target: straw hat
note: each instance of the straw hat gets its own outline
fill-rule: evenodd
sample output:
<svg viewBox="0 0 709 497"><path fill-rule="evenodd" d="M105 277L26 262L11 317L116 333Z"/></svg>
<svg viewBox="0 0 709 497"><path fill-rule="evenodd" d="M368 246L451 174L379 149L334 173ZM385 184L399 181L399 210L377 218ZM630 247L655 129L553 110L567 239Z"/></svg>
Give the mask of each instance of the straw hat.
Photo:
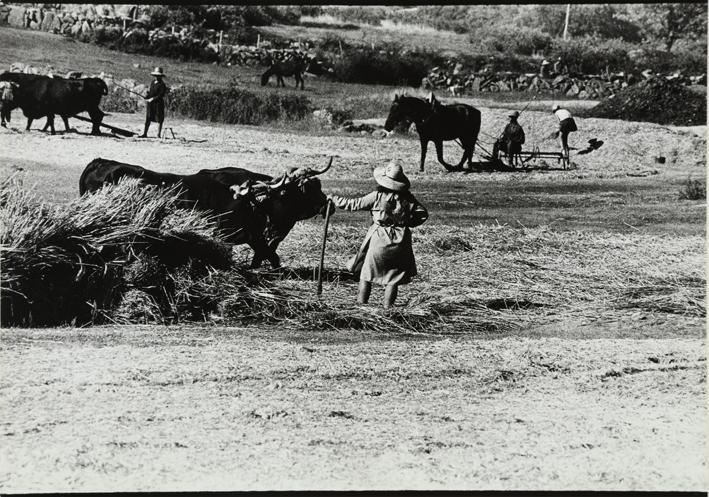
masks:
<svg viewBox="0 0 709 497"><path fill-rule="evenodd" d="M162 67L156 67L150 74L154 76L162 76L164 77L165 75L163 71Z"/></svg>
<svg viewBox="0 0 709 497"><path fill-rule="evenodd" d="M544 59L541 64L542 65L549 65L550 63L545 59Z"/></svg>
<svg viewBox="0 0 709 497"><path fill-rule="evenodd" d="M555 112L560 109L560 106L558 104L554 104L552 107L552 112Z"/></svg>
<svg viewBox="0 0 709 497"><path fill-rule="evenodd" d="M519 117L520 113L516 110L507 115L511 118L515 118Z"/></svg>
<svg viewBox="0 0 709 497"><path fill-rule="evenodd" d="M402 167L398 161L393 161L385 166L376 167L373 172L373 176L378 184L393 191L403 191L408 190L410 183L409 179L405 175Z"/></svg>

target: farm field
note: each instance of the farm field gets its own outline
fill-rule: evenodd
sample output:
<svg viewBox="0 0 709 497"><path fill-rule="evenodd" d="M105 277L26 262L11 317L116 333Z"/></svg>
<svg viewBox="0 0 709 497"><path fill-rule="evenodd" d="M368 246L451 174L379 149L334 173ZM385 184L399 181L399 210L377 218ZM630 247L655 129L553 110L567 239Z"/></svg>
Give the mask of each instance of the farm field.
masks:
<svg viewBox="0 0 709 497"><path fill-rule="evenodd" d="M0 448L0 488L3 492L315 489L503 489L706 490L705 235L706 201L679 199L685 180L706 178L706 127L692 129L600 119L577 119L579 132L571 135L571 144L581 149L591 137L605 141L604 147L588 155L571 157L576 167L561 171L556 164L526 172L445 173L431 148L424 173L418 172L419 142L407 134L379 138L283 123L262 127L226 125L167 117L165 139L89 137L90 124L73 120L77 133L48 134L24 131L24 119L16 110L10 129L0 129L0 177L16 176L50 202L63 203L77 197L79 176L88 161L100 156L177 174L232 165L276 175L289 166L321 166L334 155L333 168L322 177L324 192L354 195L373 188L372 168L394 158L404 159L416 197L430 209L430 220L412 233L420 276L401 292L399 303L409 313L428 303L452 305L454 325L443 329L379 332L337 328L310 329L296 322L231 328L215 322L182 326L110 325L91 328L4 329L0 331L0 382L3 444ZM72 47L63 60L47 55L57 68L77 69L75 60L106 60L120 77L143 78L150 66L165 65L178 81L222 83L235 75L256 89L258 71L161 61L65 42ZM368 224L368 214L337 212L332 219L325 265L334 274L357 248ZM306 272L317 263L323 219L317 218L298 224L278 250L285 267ZM26 49L17 44L25 31L1 30L0 62L42 63L41 47L57 39L31 31L37 43ZM396 88L307 81L306 94L323 102L346 95L391 96ZM545 137L555 126L546 101L530 105L520 119L530 144L555 148ZM482 146L505 125L507 108L525 103L472 100L482 110ZM329 277L322 298L354 303L357 282ZM106 123L141 132L143 115L112 113ZM314 281L287 277L281 283L314 292ZM357 312L374 313L381 295L375 290L371 305ZM444 145L449 161L461 154L455 144ZM251 250L237 246L236 260L247 260ZM386 110L365 117L383 120ZM481 309L470 319L467 308Z"/></svg>

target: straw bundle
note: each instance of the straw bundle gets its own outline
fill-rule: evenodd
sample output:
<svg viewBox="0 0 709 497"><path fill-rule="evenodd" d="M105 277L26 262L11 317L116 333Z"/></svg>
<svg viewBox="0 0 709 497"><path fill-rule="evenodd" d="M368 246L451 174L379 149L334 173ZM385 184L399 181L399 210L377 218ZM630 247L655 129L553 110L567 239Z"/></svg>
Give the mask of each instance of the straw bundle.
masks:
<svg viewBox="0 0 709 497"><path fill-rule="evenodd" d="M211 219L202 213L178 209L176 190L158 190L140 187L136 180L127 180L94 194L82 197L62 206L47 206L32 192L8 182L0 186L0 248L2 252L2 325L51 325L70 322L80 324L99 322L106 319L128 287L124 270L142 254L154 256L169 267L179 265L190 259L198 259L205 265L225 266L229 263L230 253Z"/></svg>

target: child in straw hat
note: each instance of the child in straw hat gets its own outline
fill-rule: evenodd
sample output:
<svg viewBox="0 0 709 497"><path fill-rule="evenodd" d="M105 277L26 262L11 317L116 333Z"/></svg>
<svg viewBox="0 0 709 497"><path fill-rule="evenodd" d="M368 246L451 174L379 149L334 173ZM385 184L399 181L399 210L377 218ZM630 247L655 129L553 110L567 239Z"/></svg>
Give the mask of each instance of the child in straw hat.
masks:
<svg viewBox="0 0 709 497"><path fill-rule="evenodd" d="M147 103L146 110L146 119L143 133L140 138L146 138L149 127L151 122L158 122L158 138L160 137L164 120L164 113L165 109L164 98L167 93L168 89L163 80L165 75L161 67L156 67L151 73L154 79L150 86L147 96L144 97Z"/></svg>
<svg viewBox="0 0 709 497"><path fill-rule="evenodd" d="M404 173L401 164L395 161L375 169L373 175L379 186L376 190L360 198L347 198L334 195L328 196L334 205L344 210L371 210L372 223L358 252L348 263L348 270L360 275L358 302L364 305L368 302L373 282L385 286L384 307L388 308L394 305L398 292L398 286L409 283L411 278L418 273L412 248L411 227L419 226L427 220L428 212L409 191L410 182Z"/></svg>

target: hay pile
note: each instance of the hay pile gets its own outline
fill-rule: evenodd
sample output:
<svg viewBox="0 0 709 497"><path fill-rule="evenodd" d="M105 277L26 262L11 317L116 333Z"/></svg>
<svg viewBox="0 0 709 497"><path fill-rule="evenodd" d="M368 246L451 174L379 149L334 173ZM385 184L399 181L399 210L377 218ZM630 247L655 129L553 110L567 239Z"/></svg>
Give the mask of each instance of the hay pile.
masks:
<svg viewBox="0 0 709 497"><path fill-rule="evenodd" d="M586 113L590 117L595 117L652 122L661 124L682 125L702 125L707 123L706 109L707 103L706 94L699 94L695 92L678 82L656 77L623 89L614 96L605 99Z"/></svg>
<svg viewBox="0 0 709 497"><path fill-rule="evenodd" d="M353 306L352 288L332 289L324 300L313 297L312 269L252 272L233 262L231 248L225 244L212 219L204 213L178 208L176 191L140 187L136 180L128 179L63 205L48 205L16 181L7 181L0 185L0 249L2 253L0 296L2 326L27 326L86 325L105 323L170 323L190 321L216 321L221 324L272 323L303 329L350 329L410 333L455 333L462 329L466 332L498 332L510 326L507 320L478 303L463 300L445 301L422 297L405 308L389 312Z"/></svg>
<svg viewBox="0 0 709 497"><path fill-rule="evenodd" d="M177 196L175 190L159 190L140 188L136 180L129 180L92 195L79 198L65 205L46 205L33 192L24 189L15 181L5 181L0 188L0 247L2 251L1 287L2 295L2 325L46 326L66 323L83 324L111 321L111 311L120 306L125 292L133 289L146 290L157 289L157 274L169 278L168 270L187 265L194 265L194 271L205 271L211 267L228 267L231 256L230 250L223 242L214 222L206 214L177 208ZM151 269L155 274L148 278L138 268L142 265ZM155 265L144 263L148 260L157 261Z"/></svg>

